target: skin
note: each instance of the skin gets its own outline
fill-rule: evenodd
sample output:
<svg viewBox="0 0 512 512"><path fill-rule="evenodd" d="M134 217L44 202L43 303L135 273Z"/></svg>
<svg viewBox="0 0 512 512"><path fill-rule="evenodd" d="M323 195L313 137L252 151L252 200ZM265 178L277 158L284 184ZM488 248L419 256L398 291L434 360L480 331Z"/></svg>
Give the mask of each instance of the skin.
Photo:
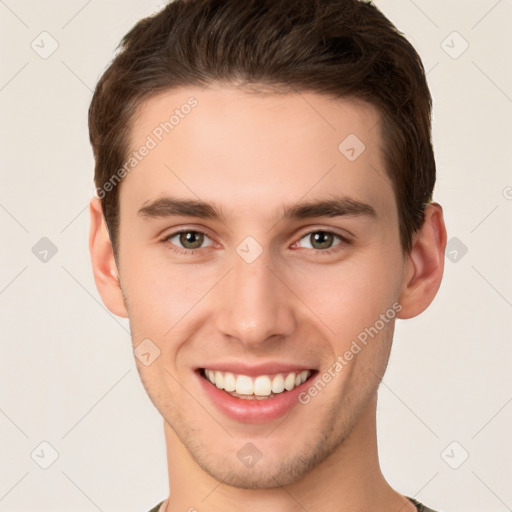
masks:
<svg viewBox="0 0 512 512"><path fill-rule="evenodd" d="M401 252L396 201L384 167L380 146L379 115L374 107L353 99L332 99L316 93L255 95L238 88L213 83L206 89L191 87L170 91L148 100L135 115L131 135L132 151L141 146L154 128L193 94L199 104L124 179L120 186L119 250L116 263L98 199L91 199L90 247L95 280L105 305L115 314L129 318L134 348L148 337L160 349L160 356L148 367L136 359L138 370L148 395L164 419L171 495L161 508L168 512L195 508L201 512L238 510L242 502L246 511L415 511L415 506L390 487L381 472L378 459L375 418L378 386L387 366L395 322L390 320L308 405L296 405L284 419L261 423L238 422L222 414L203 391L194 370L212 361L239 360L251 363L274 360L298 363L325 373L365 327L371 326L396 302L402 307L396 318L412 318L426 309L438 291L443 271L446 233L441 206L434 202L426 207L424 224L414 235L411 253ZM281 219L284 208L300 201L328 199L336 192L371 205L377 214L305 219ZM140 208L166 195L215 203L225 215L222 221L192 217L149 218L137 214ZM191 247L172 234L184 228L205 233L202 245L189 255L171 251ZM355 134L367 147L355 161L349 161L337 147L350 134ZM235 250L248 235L256 239L264 252L250 265ZM236 454L249 441L263 454L257 464L247 469ZM307 233L331 231L348 238L349 244L333 236L331 255Z"/></svg>

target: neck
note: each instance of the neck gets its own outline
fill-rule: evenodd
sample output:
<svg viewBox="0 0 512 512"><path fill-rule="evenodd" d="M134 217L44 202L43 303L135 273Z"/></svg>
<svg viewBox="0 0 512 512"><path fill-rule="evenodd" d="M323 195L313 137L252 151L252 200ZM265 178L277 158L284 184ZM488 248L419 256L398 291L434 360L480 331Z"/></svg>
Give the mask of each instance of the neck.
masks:
<svg viewBox="0 0 512 512"><path fill-rule="evenodd" d="M369 510L412 512L416 510L414 505L390 487L381 472L378 460L376 432L376 407L377 399L376 394L369 402L359 420L343 443L334 450L329 457L318 465L303 478L291 485L260 489L244 489L230 486L216 480L200 468L168 424L164 421L169 477L170 495L164 512L192 511L211 512L220 511L239 511L241 503L245 512L261 512L269 510L277 512L317 512L353 512Z"/></svg>

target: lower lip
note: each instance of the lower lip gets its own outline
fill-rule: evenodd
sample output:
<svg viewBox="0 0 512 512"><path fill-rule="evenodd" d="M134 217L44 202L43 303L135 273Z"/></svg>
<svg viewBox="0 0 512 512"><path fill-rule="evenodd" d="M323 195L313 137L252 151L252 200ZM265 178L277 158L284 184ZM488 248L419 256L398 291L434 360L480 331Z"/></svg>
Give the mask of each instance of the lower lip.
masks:
<svg viewBox="0 0 512 512"><path fill-rule="evenodd" d="M290 412L293 407L300 404L298 397L301 392L310 386L314 376L314 374L303 383L290 391L285 391L271 398L263 399L242 399L232 396L225 391L218 388L208 380L198 371L197 374L202 387L211 400L220 411L227 416L237 421L248 423L265 423L281 417Z"/></svg>

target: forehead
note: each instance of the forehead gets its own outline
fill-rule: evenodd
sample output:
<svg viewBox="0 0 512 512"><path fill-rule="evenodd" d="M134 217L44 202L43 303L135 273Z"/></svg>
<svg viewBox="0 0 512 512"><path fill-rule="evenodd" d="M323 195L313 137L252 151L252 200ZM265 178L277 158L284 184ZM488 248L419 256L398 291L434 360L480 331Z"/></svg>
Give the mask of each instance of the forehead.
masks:
<svg viewBox="0 0 512 512"><path fill-rule="evenodd" d="M331 193L348 194L355 199L371 202L376 210L389 208L389 202L394 203L393 191L384 169L379 128L379 112L372 106L359 100L334 98L310 92L278 94L255 94L240 88L212 84L206 88L188 87L165 92L144 102L132 119L128 158L135 153L139 154L123 181L119 196L141 205L167 194L222 203L228 202L232 210L242 213L305 198L311 199Z"/></svg>

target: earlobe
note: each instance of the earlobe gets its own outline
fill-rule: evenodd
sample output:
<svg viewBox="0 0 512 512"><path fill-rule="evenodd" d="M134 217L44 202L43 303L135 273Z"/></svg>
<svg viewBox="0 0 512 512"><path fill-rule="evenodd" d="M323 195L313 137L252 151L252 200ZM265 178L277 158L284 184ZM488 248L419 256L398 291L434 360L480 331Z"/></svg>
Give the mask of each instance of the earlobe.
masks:
<svg viewBox="0 0 512 512"><path fill-rule="evenodd" d="M425 215L423 224L413 236L413 246L407 258L402 287L399 301L403 308L397 316L402 319L411 318L420 314L431 304L440 286L444 269L444 257L447 237L442 208L438 203L429 203L425 209Z"/></svg>
<svg viewBox="0 0 512 512"><path fill-rule="evenodd" d="M94 277L96 286L105 305L112 313L125 318L128 316L122 292L118 270L114 256L113 250L108 231L104 220L102 207L99 198L93 197L90 203L90 222L89 247Z"/></svg>

